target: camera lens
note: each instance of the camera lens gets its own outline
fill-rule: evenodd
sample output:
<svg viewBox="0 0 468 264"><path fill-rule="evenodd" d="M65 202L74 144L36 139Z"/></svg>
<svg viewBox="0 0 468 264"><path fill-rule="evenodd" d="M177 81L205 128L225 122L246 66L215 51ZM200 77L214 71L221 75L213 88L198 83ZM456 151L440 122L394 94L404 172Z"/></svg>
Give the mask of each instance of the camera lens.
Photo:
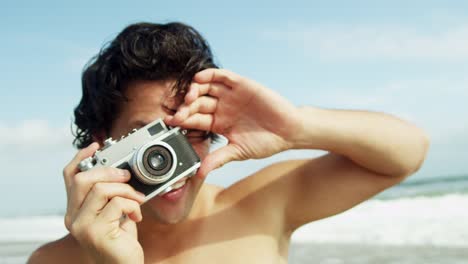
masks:
<svg viewBox="0 0 468 264"><path fill-rule="evenodd" d="M149 160L149 165L155 170L160 170L165 167L164 166L166 162L166 160L162 154L155 152L151 154L150 154L148 158Z"/></svg>
<svg viewBox="0 0 468 264"><path fill-rule="evenodd" d="M156 180L160 178L159 176L165 176L171 168L173 163L173 158L170 151L166 147L159 145L153 145L145 150L142 161L145 169L150 175L147 175Z"/></svg>

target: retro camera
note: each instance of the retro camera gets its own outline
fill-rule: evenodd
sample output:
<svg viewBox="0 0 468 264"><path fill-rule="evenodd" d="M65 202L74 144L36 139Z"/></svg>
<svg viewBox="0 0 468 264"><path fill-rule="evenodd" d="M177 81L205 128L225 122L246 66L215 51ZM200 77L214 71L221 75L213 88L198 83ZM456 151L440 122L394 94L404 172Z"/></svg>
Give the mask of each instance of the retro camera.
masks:
<svg viewBox="0 0 468 264"><path fill-rule="evenodd" d="M125 137L124 136L118 141L109 138L104 141L104 147L97 151L94 156L81 161L78 167L82 171L86 171L92 168L100 166L110 166L128 170L131 174L131 178L128 183L136 190L146 195L145 202L156 195L169 192L177 181L185 177L192 177L200 166L200 159L185 136L186 131L178 127L169 129L160 118L151 123L139 129L135 129Z"/></svg>

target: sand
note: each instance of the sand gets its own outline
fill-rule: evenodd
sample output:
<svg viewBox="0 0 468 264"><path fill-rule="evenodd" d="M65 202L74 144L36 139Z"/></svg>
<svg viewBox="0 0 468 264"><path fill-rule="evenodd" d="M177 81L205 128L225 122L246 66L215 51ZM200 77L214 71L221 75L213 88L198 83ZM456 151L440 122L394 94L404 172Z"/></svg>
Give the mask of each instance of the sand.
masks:
<svg viewBox="0 0 468 264"><path fill-rule="evenodd" d="M441 247L435 246L405 246L375 245L324 243L295 243L291 245L289 257L289 263L294 264L307 264L311 263L318 264L420 264L464 264L468 263L468 249L464 248ZM0 242L0 264L14 264L25 263L32 252L40 245L45 242L37 241L35 242Z"/></svg>

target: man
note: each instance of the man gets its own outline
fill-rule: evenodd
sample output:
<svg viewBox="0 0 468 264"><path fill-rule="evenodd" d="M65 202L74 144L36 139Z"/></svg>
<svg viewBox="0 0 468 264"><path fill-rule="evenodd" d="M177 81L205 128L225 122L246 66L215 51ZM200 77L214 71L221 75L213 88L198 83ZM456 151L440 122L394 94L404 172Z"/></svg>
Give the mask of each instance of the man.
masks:
<svg viewBox="0 0 468 264"><path fill-rule="evenodd" d="M193 28L179 23L159 24L140 23L127 27L87 66L83 74L83 97L75 112L75 119L78 129L75 143L82 149L64 169L64 178L67 191L68 202L65 224L70 234L59 240L40 247L30 258L29 263L214 263L286 263L291 233L304 224L340 213L400 182L420 168L428 148L428 139L421 130L410 124L386 114L361 111L330 110L311 107L296 107L284 98L258 83L223 69L217 69L208 46L204 40ZM80 173L77 166L81 160L93 155L107 137L118 138L135 128L141 127L160 117L170 126L180 126L188 130L188 139L202 160L202 164L196 176L178 181L178 188L164 195L154 197L141 206L144 196L126 184L130 177L129 171L112 168L97 168ZM261 159L289 149L319 149L329 151L326 155L316 158L280 162L267 167L226 188L217 187L203 182L209 172L232 160ZM209 145L215 134L223 135L228 141L227 145L209 154ZM123 221L121 215L129 216Z"/></svg>

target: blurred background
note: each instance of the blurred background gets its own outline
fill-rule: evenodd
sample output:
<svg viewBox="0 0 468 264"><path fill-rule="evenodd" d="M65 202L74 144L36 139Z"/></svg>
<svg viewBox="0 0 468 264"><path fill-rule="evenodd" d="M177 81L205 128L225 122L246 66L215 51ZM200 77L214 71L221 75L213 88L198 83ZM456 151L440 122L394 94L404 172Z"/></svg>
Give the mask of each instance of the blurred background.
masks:
<svg viewBox="0 0 468 264"><path fill-rule="evenodd" d="M468 4L460 1L325 1L240 1L221 3L217 1L81 1L73 3L46 1L3 1L0 10L0 165L2 169L0 189L0 263L22 263L38 244L59 238L66 233L62 222L66 201L61 172L76 151L72 146L71 123L73 110L81 96L80 74L85 63L128 24L143 21L164 23L178 21L192 25L208 40L219 64L223 67L253 79L280 93L295 104L344 109L361 109L391 113L422 127L430 135L432 144L426 162L420 171L403 183L340 215L309 224L294 234L290 254L290 263L449 263L462 263L468 256L464 248L468 247L468 61ZM321 155L320 151L289 151L264 160L229 164L209 176L208 182L227 186L273 161Z"/></svg>

